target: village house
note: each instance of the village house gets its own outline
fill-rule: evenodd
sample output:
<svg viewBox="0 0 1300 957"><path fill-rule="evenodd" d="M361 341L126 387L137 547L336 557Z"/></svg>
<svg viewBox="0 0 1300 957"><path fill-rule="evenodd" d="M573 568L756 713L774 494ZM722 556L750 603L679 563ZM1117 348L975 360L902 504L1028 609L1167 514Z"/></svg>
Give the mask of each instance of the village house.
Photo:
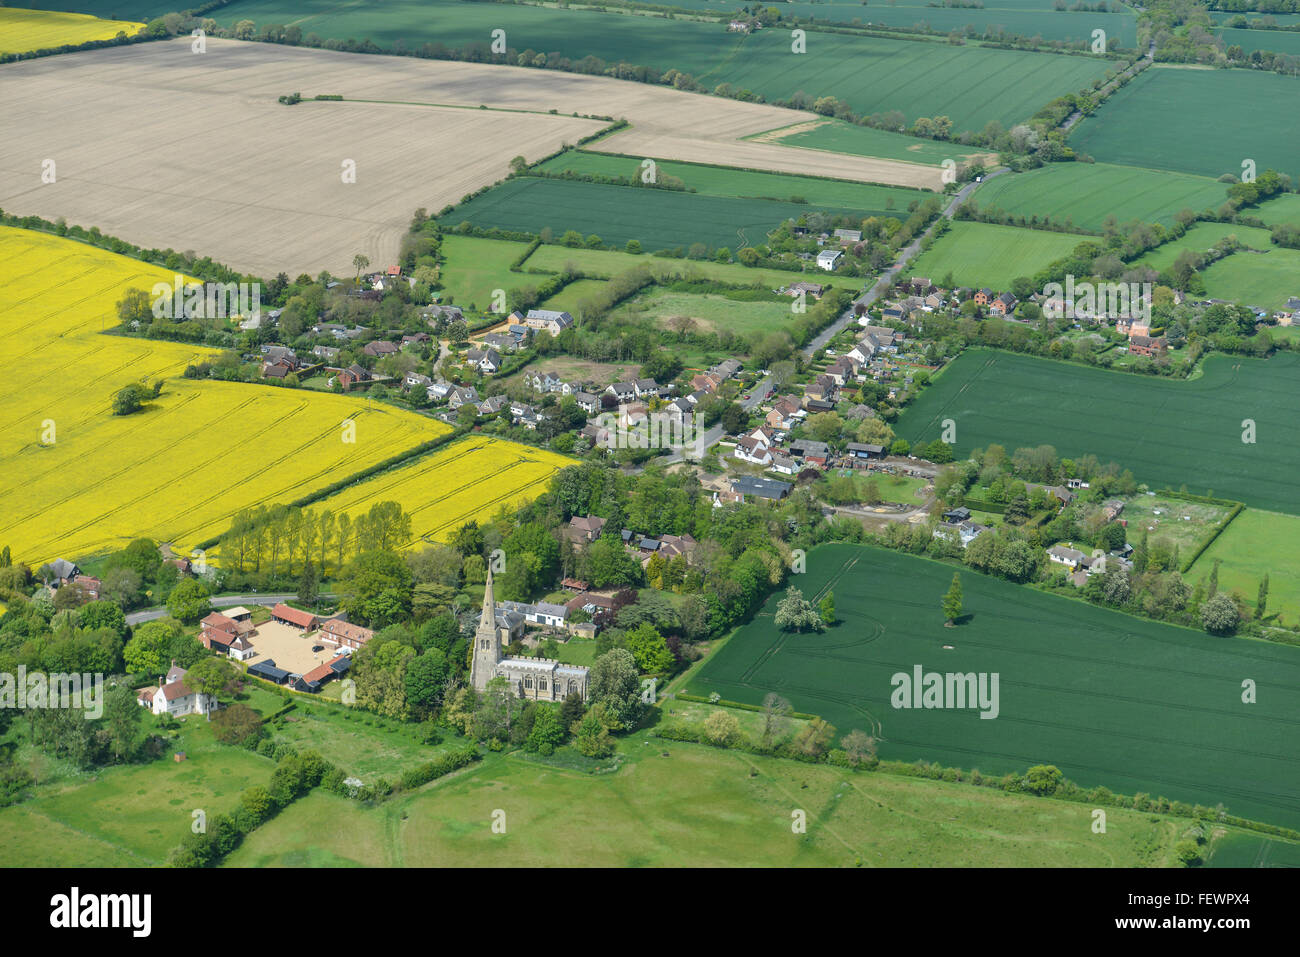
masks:
<svg viewBox="0 0 1300 957"><path fill-rule="evenodd" d="M525 381L536 391L546 393L559 393L566 396L573 392L573 386L563 381L556 373L548 372L535 373L531 376L526 376Z"/></svg>
<svg viewBox="0 0 1300 957"><path fill-rule="evenodd" d="M777 500L784 499L793 488L791 484L775 480L746 476L738 476L730 482L731 500L743 502L749 497ZM724 503L716 492L713 500L715 507Z"/></svg>
<svg viewBox="0 0 1300 957"><path fill-rule="evenodd" d="M588 544L599 538L607 520L597 516L575 516L571 518L565 533L570 542L577 546Z"/></svg>
<svg viewBox="0 0 1300 957"><path fill-rule="evenodd" d="M417 388L423 388L427 391L432 384L432 380L429 376L414 372L408 372L403 379L403 389L407 391Z"/></svg>
<svg viewBox="0 0 1300 957"><path fill-rule="evenodd" d="M216 708L216 698L193 691L184 682L186 671L173 662L166 676L159 679L159 685L141 689L136 698L140 706L149 708L156 715L167 714L175 718L191 714L205 714Z"/></svg>
<svg viewBox="0 0 1300 957"><path fill-rule="evenodd" d="M817 266L826 271L834 271L838 266L843 258L843 251L836 249L827 249L819 252L816 258Z"/></svg>
<svg viewBox="0 0 1300 957"><path fill-rule="evenodd" d="M796 298L800 293L815 299L820 299L824 292L825 286L821 284L803 281L799 281L790 284L785 290L785 294Z"/></svg>
<svg viewBox="0 0 1300 957"><path fill-rule="evenodd" d="M476 389L472 386L454 387L448 394L448 407L453 410L457 410L463 406L469 404L476 404L479 400L479 395Z"/></svg>
<svg viewBox="0 0 1300 957"><path fill-rule="evenodd" d="M990 312L996 315L1006 316L1013 313L1017 304L1016 297L1009 292L1004 292L998 296L989 304Z"/></svg>
<svg viewBox="0 0 1300 957"><path fill-rule="evenodd" d="M574 319L568 312L542 309L531 309L521 318L517 312L512 314L510 318L515 322L520 322L528 328L548 332L554 337L558 336L563 330L573 325Z"/></svg>
<svg viewBox="0 0 1300 957"><path fill-rule="evenodd" d="M1162 357L1166 355L1168 350L1168 343L1166 338L1162 337L1154 338L1142 335L1133 335L1129 343L1129 352L1134 355L1149 357Z"/></svg>
<svg viewBox="0 0 1300 957"><path fill-rule="evenodd" d="M516 351L519 346L518 341L512 336L507 333L488 333L483 338L483 346L488 349L493 349L500 353L508 353Z"/></svg>
<svg viewBox="0 0 1300 957"><path fill-rule="evenodd" d="M403 335L401 339L401 347L405 348L409 346L413 346L420 347L432 343L433 339L428 333L420 332L419 333Z"/></svg>
<svg viewBox="0 0 1300 957"><path fill-rule="evenodd" d="M362 350L365 355L375 357L380 357L394 354L398 352L399 348L395 343L385 340L373 340L365 345Z"/></svg>
<svg viewBox="0 0 1300 957"><path fill-rule="evenodd" d="M373 379L371 373L363 367L355 363L347 368L339 371L336 377L338 382L344 391L349 391L356 386L363 385Z"/></svg>
<svg viewBox="0 0 1300 957"><path fill-rule="evenodd" d="M482 400L476 406L478 413L483 416L494 415L500 412L508 406L509 400L505 395L495 395Z"/></svg>
<svg viewBox="0 0 1300 957"><path fill-rule="evenodd" d="M573 392L573 397L579 409L588 415L594 415L600 410L600 400L595 394L584 391Z"/></svg>
<svg viewBox="0 0 1300 957"><path fill-rule="evenodd" d="M492 375L498 372L501 367L500 355L493 349L480 350L476 349L469 349L466 354L465 364L486 375Z"/></svg>
<svg viewBox="0 0 1300 957"><path fill-rule="evenodd" d="M733 457L742 461L760 465L768 465L771 461L771 453L766 443L748 436L737 439Z"/></svg>
<svg viewBox="0 0 1300 957"><path fill-rule="evenodd" d="M312 355L321 360L328 362L335 361L341 352L340 348L322 345L313 346Z"/></svg>

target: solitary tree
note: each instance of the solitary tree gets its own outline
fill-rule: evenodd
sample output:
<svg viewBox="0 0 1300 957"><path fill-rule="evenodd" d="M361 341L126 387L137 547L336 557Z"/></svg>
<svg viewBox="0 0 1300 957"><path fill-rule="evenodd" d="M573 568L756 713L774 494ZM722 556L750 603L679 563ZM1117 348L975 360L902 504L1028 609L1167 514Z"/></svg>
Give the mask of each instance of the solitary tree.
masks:
<svg viewBox="0 0 1300 957"><path fill-rule="evenodd" d="M949 627L953 626L957 618L962 614L962 588L959 574L955 572L949 589L942 600L942 610L946 620L945 625Z"/></svg>
<svg viewBox="0 0 1300 957"><path fill-rule="evenodd" d="M834 624L836 620L834 596L832 591L828 591L819 604L819 614L824 624L829 625Z"/></svg>
<svg viewBox="0 0 1300 957"><path fill-rule="evenodd" d="M353 264L356 270L356 275L355 280L359 285L359 278L362 271L367 268L370 264L369 258L362 254L354 255Z"/></svg>
<svg viewBox="0 0 1300 957"><path fill-rule="evenodd" d="M1269 577L1266 572L1259 587L1256 607L1255 612L1255 618L1261 619L1265 616L1266 612L1269 584Z"/></svg>

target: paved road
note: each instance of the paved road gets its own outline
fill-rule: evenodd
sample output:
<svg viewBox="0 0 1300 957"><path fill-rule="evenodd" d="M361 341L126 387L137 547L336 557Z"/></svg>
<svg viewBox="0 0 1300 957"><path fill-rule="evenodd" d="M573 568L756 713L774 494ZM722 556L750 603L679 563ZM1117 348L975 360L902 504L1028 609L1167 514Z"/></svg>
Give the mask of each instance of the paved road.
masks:
<svg viewBox="0 0 1300 957"><path fill-rule="evenodd" d="M810 341L801 351L810 359L823 349L833 338L851 324L856 322L855 307L860 304L867 308L887 292L892 286L895 278L907 262L919 253L923 239L933 231L938 219L902 250L892 265L882 273L875 284L856 298L839 318ZM739 403L747 412L763 402L774 387L770 375L760 380L750 392L750 398ZM980 183L971 182L956 192L941 214L942 219L950 219ZM705 432L701 447L706 450L722 438L725 433L720 424ZM666 460L669 464L682 461L682 453L676 452ZM1008 172L1005 168L983 176L985 181Z"/></svg>
<svg viewBox="0 0 1300 957"><path fill-rule="evenodd" d="M253 594L219 596L211 598L208 602L215 608L227 608L253 604L271 605L281 602L296 599L296 593L251 593ZM165 607L156 607L132 612L126 615L126 623L131 626L164 617L169 613ZM321 598L333 598L333 594L322 594Z"/></svg>

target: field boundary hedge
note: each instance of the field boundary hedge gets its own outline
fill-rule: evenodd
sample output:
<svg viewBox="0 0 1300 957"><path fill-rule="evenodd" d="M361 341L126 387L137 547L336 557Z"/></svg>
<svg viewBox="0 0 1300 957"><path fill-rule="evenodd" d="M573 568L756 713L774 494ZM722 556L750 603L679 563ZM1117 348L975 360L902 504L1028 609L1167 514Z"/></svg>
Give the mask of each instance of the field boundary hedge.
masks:
<svg viewBox="0 0 1300 957"><path fill-rule="evenodd" d="M765 710L762 706L749 704L722 699L715 701L711 700L707 697L682 692L678 692L674 695L677 699L690 702L707 704L761 713ZM811 720L820 719L818 715L791 711L788 716L801 720Z"/></svg>
<svg viewBox="0 0 1300 957"><path fill-rule="evenodd" d="M399 466L461 438L470 431L470 427L456 426L450 432L416 446L312 492L286 504L290 508L304 508L333 494L371 477ZM221 535L217 535L196 545L195 548L210 549L220 542Z"/></svg>

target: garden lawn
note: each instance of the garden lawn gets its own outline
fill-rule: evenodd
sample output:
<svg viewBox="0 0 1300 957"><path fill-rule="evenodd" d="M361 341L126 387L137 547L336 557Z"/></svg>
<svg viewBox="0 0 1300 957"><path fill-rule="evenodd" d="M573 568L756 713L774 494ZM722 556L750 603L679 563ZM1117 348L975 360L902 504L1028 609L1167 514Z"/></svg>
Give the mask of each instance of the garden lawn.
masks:
<svg viewBox="0 0 1300 957"><path fill-rule="evenodd" d="M807 573L793 581L811 601L832 590L841 625L823 633L797 634L778 631L772 617L783 593L774 593L753 621L742 627L688 683L689 692L759 705L769 691L783 695L797 711L820 714L843 734L857 728L879 737L882 759L924 760L1001 776L1042 763L1055 765L1077 784L1131 794L1139 792L1209 806L1222 802L1236 815L1295 828L1300 822L1294 795L1300 786L1300 756L1290 744L1300 724L1300 649L1245 639L1225 638L1139 619L962 569L963 616L956 628L945 628L939 604L956 570L952 565L868 546L826 545L810 552ZM999 674L998 715L989 721L972 708L903 709L890 706L896 672L910 676L917 665L928 672ZM1260 684L1259 704L1242 705L1241 680L1253 676Z"/></svg>
<svg viewBox="0 0 1300 957"><path fill-rule="evenodd" d="M1015 278L1032 276L1055 260L1068 254L1087 237L1077 235L959 220L912 264L909 272L914 275L933 276L938 283L951 272L956 284L975 288L990 287L996 292L1008 288Z"/></svg>
<svg viewBox="0 0 1300 957"><path fill-rule="evenodd" d="M1300 371L1300 357L1286 352L1266 360L1210 355L1203 362L1203 374L1189 382L1116 372L1048 359L974 348L963 353L901 415L894 430L915 445L939 438L944 418L955 420L958 458L994 442L1011 449L1049 443L1062 456L1097 455L1102 462L1114 461L1154 489L1167 487L1243 501L1256 507L1300 514L1293 478L1300 469L1300 398L1293 384ZM1243 419L1255 420L1258 442L1243 444Z"/></svg>

